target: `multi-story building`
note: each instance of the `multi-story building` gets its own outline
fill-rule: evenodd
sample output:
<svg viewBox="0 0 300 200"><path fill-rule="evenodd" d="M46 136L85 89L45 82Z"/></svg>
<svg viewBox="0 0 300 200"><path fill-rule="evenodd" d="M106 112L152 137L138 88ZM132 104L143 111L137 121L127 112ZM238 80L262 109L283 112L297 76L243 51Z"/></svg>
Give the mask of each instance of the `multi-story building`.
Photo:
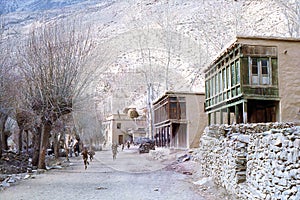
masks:
<svg viewBox="0 0 300 200"><path fill-rule="evenodd" d="M109 146L114 143L118 144L122 144L128 141L132 141L134 139L135 135L139 137L147 135L146 134L146 132L140 130L145 130L146 126L146 121L145 117L142 117L135 119L130 118L128 115L124 114L111 114L111 115L107 117L105 121L103 122L106 145Z"/></svg>
<svg viewBox="0 0 300 200"><path fill-rule="evenodd" d="M153 103L154 117L154 137L157 146L164 146L176 148L185 148L198 147L200 138L207 123L207 116L204 111L204 93L180 92L167 92L159 98Z"/></svg>
<svg viewBox="0 0 300 200"><path fill-rule="evenodd" d="M208 115L209 124L238 123L273 122L277 121L284 122L291 121L296 122L300 122L300 80L299 76L300 72L300 39L264 37L237 37L225 50L221 52L208 68L205 69L205 110Z"/></svg>

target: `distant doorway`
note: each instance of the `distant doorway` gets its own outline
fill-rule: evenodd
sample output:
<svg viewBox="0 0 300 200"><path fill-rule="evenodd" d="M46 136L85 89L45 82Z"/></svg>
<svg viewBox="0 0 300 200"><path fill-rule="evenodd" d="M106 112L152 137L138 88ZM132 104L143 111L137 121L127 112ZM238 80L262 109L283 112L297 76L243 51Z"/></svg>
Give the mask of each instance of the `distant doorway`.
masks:
<svg viewBox="0 0 300 200"><path fill-rule="evenodd" d="M119 145L124 143L123 139L123 135L119 135L118 137L118 141Z"/></svg>
<svg viewBox="0 0 300 200"><path fill-rule="evenodd" d="M186 124L174 123L172 125L172 132L171 137L172 135L171 142L171 147L180 148L187 148L187 126Z"/></svg>

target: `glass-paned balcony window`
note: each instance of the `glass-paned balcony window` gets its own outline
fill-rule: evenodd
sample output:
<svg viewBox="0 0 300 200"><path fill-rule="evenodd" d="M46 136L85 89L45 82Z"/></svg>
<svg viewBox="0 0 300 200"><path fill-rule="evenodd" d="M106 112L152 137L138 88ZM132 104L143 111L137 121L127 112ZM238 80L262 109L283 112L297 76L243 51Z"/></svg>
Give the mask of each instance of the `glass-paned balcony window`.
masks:
<svg viewBox="0 0 300 200"><path fill-rule="evenodd" d="M169 119L186 119L186 101L185 97L174 97L178 100L177 101L173 101L175 100L173 96L172 98L172 101L170 101L169 106Z"/></svg>
<svg viewBox="0 0 300 200"><path fill-rule="evenodd" d="M271 75L270 70L271 72L271 67L270 65L269 58L250 58L249 74L251 82L250 84L255 85L269 85L270 83L270 79Z"/></svg>
<svg viewBox="0 0 300 200"><path fill-rule="evenodd" d="M231 87L231 84L230 79L231 81L230 74L230 70L229 65L226 69L226 75L227 79L226 77L227 84L226 82L227 89Z"/></svg>
<svg viewBox="0 0 300 200"><path fill-rule="evenodd" d="M235 76L235 66L233 63L231 66L231 81L233 87L236 83Z"/></svg>
<svg viewBox="0 0 300 200"><path fill-rule="evenodd" d="M257 85L259 81L258 80L258 68L257 59L255 58L253 58L251 63L252 65L252 70L251 68L252 72L251 76L252 80L252 84L254 85Z"/></svg>
<svg viewBox="0 0 300 200"><path fill-rule="evenodd" d="M210 79L209 82L210 86L209 90L210 88L210 97L213 96L213 79Z"/></svg>
<svg viewBox="0 0 300 200"><path fill-rule="evenodd" d="M186 119L186 103L184 102L180 102L179 106L180 104L180 119Z"/></svg>
<svg viewBox="0 0 300 200"><path fill-rule="evenodd" d="M177 103L173 102L171 103L170 104L170 109L169 112L170 110L169 116L170 114L170 119L177 119L178 111L177 107Z"/></svg>
<svg viewBox="0 0 300 200"><path fill-rule="evenodd" d="M219 92L219 77L217 73L216 77L215 81L216 79L216 85L215 83L216 87L216 94L220 93Z"/></svg>
<svg viewBox="0 0 300 200"><path fill-rule="evenodd" d="M223 91L227 88L226 84L227 86L226 73L225 69L222 70L222 74L223 80L222 79L223 87Z"/></svg>
<svg viewBox="0 0 300 200"><path fill-rule="evenodd" d="M219 93L223 91L223 82L221 70L218 74L219 78Z"/></svg>
<svg viewBox="0 0 300 200"><path fill-rule="evenodd" d="M262 69L262 74L264 75L268 74L268 64L267 60L263 60L261 61Z"/></svg>
<svg viewBox="0 0 300 200"><path fill-rule="evenodd" d="M236 83L239 84L240 82L240 63L238 62L236 62L236 74L235 72L236 76Z"/></svg>
<svg viewBox="0 0 300 200"><path fill-rule="evenodd" d="M270 84L270 80L269 76L270 77L268 60L264 59L262 60L261 61L262 80L262 84L264 85L268 85Z"/></svg>
<svg viewBox="0 0 300 200"><path fill-rule="evenodd" d="M209 82L210 81L205 81L205 89L206 97L209 98L210 96Z"/></svg>

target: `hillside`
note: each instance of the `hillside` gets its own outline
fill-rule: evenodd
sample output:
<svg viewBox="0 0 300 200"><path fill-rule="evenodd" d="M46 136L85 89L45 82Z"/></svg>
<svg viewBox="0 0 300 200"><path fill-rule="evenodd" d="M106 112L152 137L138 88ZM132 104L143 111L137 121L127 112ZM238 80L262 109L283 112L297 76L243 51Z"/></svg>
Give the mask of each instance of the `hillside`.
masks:
<svg viewBox="0 0 300 200"><path fill-rule="evenodd" d="M286 13L291 11L286 5L293 6L288 1L274 0L208 0L122 0L97 1L93 0L49 0L42 3L36 0L18 1L1 0L1 10L5 31L5 36L15 39L23 39L30 30L35 26L44 24L54 20L76 21L79 30L90 27L92 36L96 44L95 52L90 64L99 66L99 78L95 81L96 95L100 96L102 100L111 95L123 99L122 106L127 106L138 99L144 102L147 89L151 85L153 91L152 98L157 98L164 90L182 90L203 91L204 84L202 70L216 55L222 49L237 35L247 35L287 37L296 35L288 25L291 25Z"/></svg>

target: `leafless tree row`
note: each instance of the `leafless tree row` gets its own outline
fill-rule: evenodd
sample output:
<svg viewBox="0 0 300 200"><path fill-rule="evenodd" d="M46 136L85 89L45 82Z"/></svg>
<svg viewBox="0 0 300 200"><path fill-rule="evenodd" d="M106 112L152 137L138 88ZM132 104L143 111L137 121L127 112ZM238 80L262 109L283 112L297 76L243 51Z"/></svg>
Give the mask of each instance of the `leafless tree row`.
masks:
<svg viewBox="0 0 300 200"><path fill-rule="evenodd" d="M33 160L33 164L41 168L45 168L45 154L49 145L49 139L51 131L56 123L61 119L61 117L72 112L74 101L84 90L86 85L89 81L89 76L90 72L85 68L85 64L93 46L93 44L89 37L89 31L77 32L74 25L69 23L60 23L56 22L47 24L40 27L34 27L31 32L26 41L15 49L16 54L13 59L10 55L14 50L8 50L1 44L1 51L0 64L1 115L1 139L0 143L3 149L7 149L4 127L7 118L10 116L16 119L20 130L18 144L18 152L22 153L22 136L29 131L33 134L33 147L34 151ZM8 87L16 84L16 81L12 80L14 76L19 77L22 81L18 88L13 87L19 91L15 92ZM11 108L16 113L13 115L8 112ZM14 105L9 105L8 102L18 102ZM12 63L18 63L13 67Z"/></svg>

